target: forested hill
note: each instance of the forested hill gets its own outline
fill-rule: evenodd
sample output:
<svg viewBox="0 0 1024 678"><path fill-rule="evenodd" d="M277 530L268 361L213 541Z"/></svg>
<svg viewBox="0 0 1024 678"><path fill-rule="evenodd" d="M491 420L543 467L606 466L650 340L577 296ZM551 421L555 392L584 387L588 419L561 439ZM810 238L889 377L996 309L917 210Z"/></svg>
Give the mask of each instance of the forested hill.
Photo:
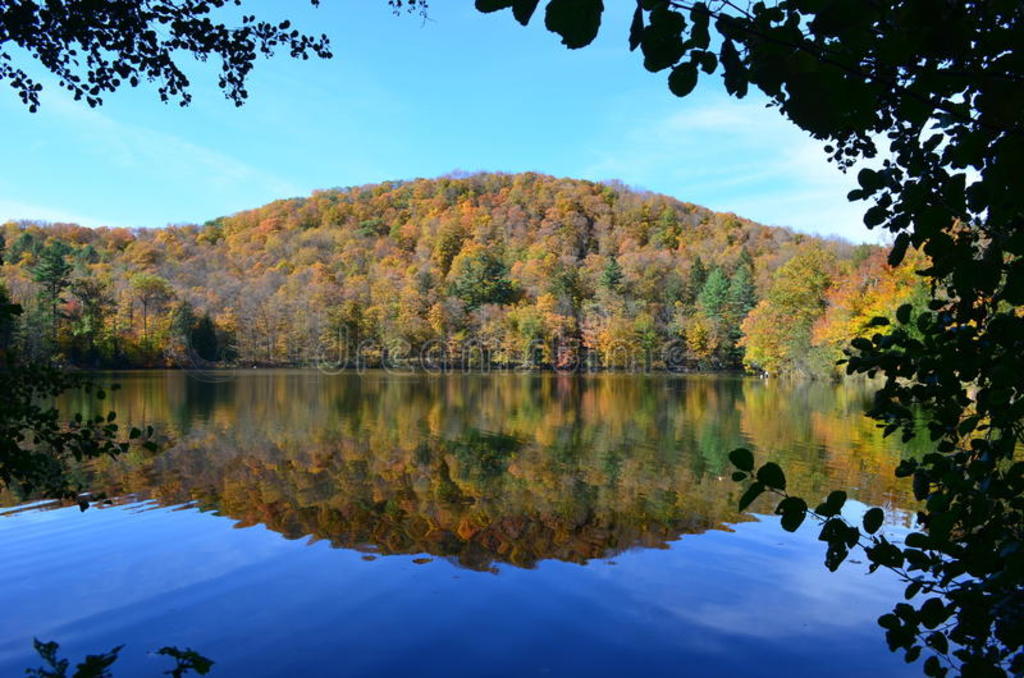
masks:
<svg viewBox="0 0 1024 678"><path fill-rule="evenodd" d="M54 358L84 365L240 364L250 365L375 362L420 357L429 364L485 361L502 365L703 368L751 367L771 372L820 370L836 357L841 340L862 331L872 315L922 295L909 264L891 271L877 248L815 238L623 186L524 173L459 176L320 191L307 198L283 200L206 223L151 229L90 229L68 224L7 223L3 227L5 293L26 309L16 324L0 329L0 347L10 360Z"/></svg>

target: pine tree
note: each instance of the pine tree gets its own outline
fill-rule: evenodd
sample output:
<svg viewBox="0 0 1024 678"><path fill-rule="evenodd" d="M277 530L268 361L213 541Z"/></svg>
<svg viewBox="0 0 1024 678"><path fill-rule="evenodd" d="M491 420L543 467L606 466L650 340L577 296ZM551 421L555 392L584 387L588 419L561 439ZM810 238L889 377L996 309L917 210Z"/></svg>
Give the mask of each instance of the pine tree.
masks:
<svg viewBox="0 0 1024 678"><path fill-rule="evenodd" d="M186 342L190 342L192 332L197 320L190 301L184 300L175 306L171 314L170 331L175 338Z"/></svg>
<svg viewBox="0 0 1024 678"><path fill-rule="evenodd" d="M744 266L740 266L734 272L730 280L726 304L726 312L731 323L738 326L757 303L756 292L751 268Z"/></svg>
<svg viewBox="0 0 1024 678"><path fill-rule="evenodd" d="M204 360L215 362L221 360L221 353L215 324L209 314L203 314L191 329L191 346L197 355Z"/></svg>
<svg viewBox="0 0 1024 678"><path fill-rule="evenodd" d="M740 264L731 276L724 313L726 319L731 361L737 365L742 364L743 354L743 349L738 345L743 335L741 325L744 320L757 304L756 291L753 279L753 268L748 256L748 264L744 262L742 256Z"/></svg>
<svg viewBox="0 0 1024 678"><path fill-rule="evenodd" d="M720 318L726 310L730 285L728 280L721 268L715 267L708 276L696 299L697 307L707 316L713 318Z"/></svg>
<svg viewBox="0 0 1024 678"><path fill-rule="evenodd" d="M753 279L754 263L753 258L746 246L741 249L741 253L736 268L747 268L747 269Z"/></svg>
<svg viewBox="0 0 1024 678"><path fill-rule="evenodd" d="M697 297L703 288L707 279L707 271L700 257L696 256L691 267L687 292L687 302L691 304L695 302Z"/></svg>
<svg viewBox="0 0 1024 678"><path fill-rule="evenodd" d="M623 271L615 257L610 257L600 277L600 284L605 288L612 292L620 292L623 278Z"/></svg>
<svg viewBox="0 0 1024 678"><path fill-rule="evenodd" d="M517 296L514 284L508 277L508 268L495 254L480 247L464 249L453 261L450 277L450 293L464 301L467 309L473 309L485 304L502 304L512 302Z"/></svg>
<svg viewBox="0 0 1024 678"><path fill-rule="evenodd" d="M16 316L20 314L20 307L12 303L5 285L0 280L0 367L6 366L9 361L9 351L13 342L14 330L14 320Z"/></svg>
<svg viewBox="0 0 1024 678"><path fill-rule="evenodd" d="M48 310L52 345L56 347L59 315L58 306L65 301L61 296L62 292L70 285L70 275L73 267L65 260L71 249L61 241L55 241L41 250L37 264L30 269L34 281L41 284L39 295L40 305Z"/></svg>
<svg viewBox="0 0 1024 678"><path fill-rule="evenodd" d="M97 357L97 339L102 335L106 325L106 320L113 306L114 302L105 285L95 279L89 278L78 278L70 285L70 291L79 304L79 310L76 318L72 320L72 335L84 338L85 346L84 354L89 359L94 361Z"/></svg>

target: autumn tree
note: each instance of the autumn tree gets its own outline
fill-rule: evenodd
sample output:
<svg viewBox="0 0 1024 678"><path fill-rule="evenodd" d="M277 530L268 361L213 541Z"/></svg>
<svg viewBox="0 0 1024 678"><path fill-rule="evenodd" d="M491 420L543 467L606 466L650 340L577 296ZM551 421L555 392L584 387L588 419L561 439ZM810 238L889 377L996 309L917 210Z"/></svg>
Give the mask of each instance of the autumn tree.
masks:
<svg viewBox="0 0 1024 678"><path fill-rule="evenodd" d="M141 304L142 310L143 332L143 344L149 347L149 327L148 323L150 311L168 301L173 295L173 289L168 281L163 277L148 273L140 273L133 276L130 281L131 289L136 300Z"/></svg>
<svg viewBox="0 0 1024 678"><path fill-rule="evenodd" d="M826 307L826 294L832 283L834 257L820 247L809 247L779 268L765 297L746 318L742 325L744 336L741 343L745 350L744 361L753 368L775 375L790 372L813 373L811 333L814 323L820 318Z"/></svg>
<svg viewBox="0 0 1024 678"><path fill-rule="evenodd" d="M684 334L688 352L697 362L701 368L706 369L717 367L717 360L723 349L723 336L720 319L710 317L703 313L696 313L687 320L684 329Z"/></svg>
<svg viewBox="0 0 1024 678"><path fill-rule="evenodd" d="M22 232L11 244L5 255L7 263L16 264L22 259L23 254L37 252L41 246L33 237L29 232Z"/></svg>
<svg viewBox="0 0 1024 678"><path fill-rule="evenodd" d="M662 196L597 183L538 175L493 173L320 191L306 198L278 201L199 226L185 225L135 231L21 223L0 226L7 242L25 241L28 247L4 272L13 299L29 306L15 339L42 356L29 341L46 325L25 282L40 250L53 240L72 243L73 279L85 296L70 295L64 308L71 320L58 348L76 365L150 365L157 350L170 365L184 360L185 331L157 332L156 321L169 328L183 302L189 302L195 320L208 312L224 356L236 354L246 364L353 363L358 346L380 345L405 340L414 354L436 340L454 361L470 346L488 345L488 355L515 364L524 340L517 316L536 313L544 330L535 335L558 348L540 364L565 370L582 367L588 350L600 366L596 331L612 316L643 323L646 349L635 343L636 365L664 368L661 342L683 338L691 317L702 312L699 303L684 303L687 276L692 268L715 271L704 302L717 347L705 367L737 367L734 332L742 319L731 296L740 267L770 273L795 253L806 236L749 222ZM690 228L686 248L665 249L654 237L641 244L627 233L638 219ZM138 274L163 277L174 291L175 305L147 308L145 322L132 278ZM401 227L365 235L358 226L374 214ZM98 284L114 303L95 310L89 300ZM845 263L854 252L847 244L821 243ZM454 233L450 262L437 254L446 232ZM749 263L736 262L732 240L747 243ZM694 265L695 251L707 253ZM497 236L493 224L507 224Z"/></svg>
<svg viewBox="0 0 1024 678"><path fill-rule="evenodd" d="M826 311L813 327L812 339L814 344L828 347L832 356L837 360L843 357L842 350L852 338L868 338L876 333L894 330L895 324L880 327L875 319L881 316L895 322L895 310L908 304L916 316L926 311L931 293L924 279L916 272L928 266L925 258L919 251L911 251L899 266L891 266L881 251L871 252L856 266L851 266L837 277L826 298ZM911 326L916 339L922 339L923 335Z"/></svg>

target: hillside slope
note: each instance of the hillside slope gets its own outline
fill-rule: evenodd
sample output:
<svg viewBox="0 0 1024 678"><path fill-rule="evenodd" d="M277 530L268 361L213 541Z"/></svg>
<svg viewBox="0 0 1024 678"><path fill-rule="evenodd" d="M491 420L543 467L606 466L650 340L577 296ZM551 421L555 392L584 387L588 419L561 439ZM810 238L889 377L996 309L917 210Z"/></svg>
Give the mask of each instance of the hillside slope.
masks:
<svg viewBox="0 0 1024 678"><path fill-rule="evenodd" d="M6 223L3 276L10 294L28 310L7 342L18 355L37 358L56 353L77 364L123 365L222 362L248 365L362 363L415 357L425 364L479 362L505 365L641 367L737 367L743 358L743 322L761 300L769 298L780 268L795 257L822 275L802 341L812 342L810 327L821 320L836 282L865 267L881 270L876 249L803 235L623 186L527 174L487 174L396 182L316 192L311 197L285 200L202 224L149 229L90 229L64 224ZM60 260L70 265L64 286L45 280Z"/></svg>

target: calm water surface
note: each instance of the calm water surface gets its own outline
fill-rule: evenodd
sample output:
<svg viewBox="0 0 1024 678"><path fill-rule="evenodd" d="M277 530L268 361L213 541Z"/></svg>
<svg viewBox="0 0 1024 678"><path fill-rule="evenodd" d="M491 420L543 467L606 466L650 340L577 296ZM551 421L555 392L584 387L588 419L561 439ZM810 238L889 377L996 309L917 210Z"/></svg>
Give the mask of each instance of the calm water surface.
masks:
<svg viewBox="0 0 1024 678"><path fill-rule="evenodd" d="M728 450L744 444L783 463L795 492L815 496L841 486L863 501L888 507L891 531L900 531L912 503L891 474L901 455L862 415L870 396L866 387L786 384L734 377L642 376L320 374L302 371L252 371L202 376L179 372L120 373L114 377L124 387L101 407L117 409L122 423L153 423L166 443L164 451L102 461L80 471L90 487L115 499L113 505L87 511L21 502L0 494L0 553L5 583L0 593L0 676L16 676L36 665L31 638L57 641L73 659L126 643L116 676L155 676L169 664L147 653L164 645L191 646L216 660L216 676L917 676L920 669L889 653L875 621L901 593L897 582L852 563L829 575L814 528L784 534L766 503L747 516L734 511L740 488L729 479ZM62 407L89 413L96 404L71 398Z"/></svg>

